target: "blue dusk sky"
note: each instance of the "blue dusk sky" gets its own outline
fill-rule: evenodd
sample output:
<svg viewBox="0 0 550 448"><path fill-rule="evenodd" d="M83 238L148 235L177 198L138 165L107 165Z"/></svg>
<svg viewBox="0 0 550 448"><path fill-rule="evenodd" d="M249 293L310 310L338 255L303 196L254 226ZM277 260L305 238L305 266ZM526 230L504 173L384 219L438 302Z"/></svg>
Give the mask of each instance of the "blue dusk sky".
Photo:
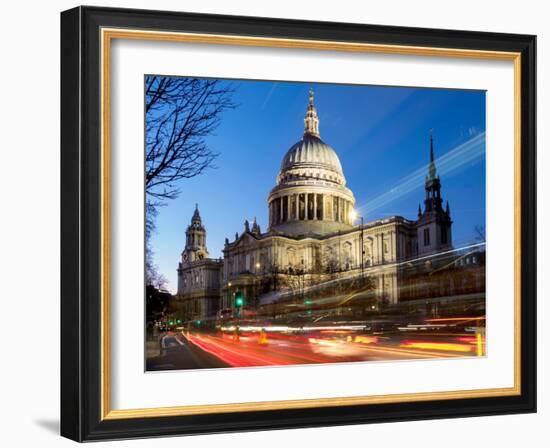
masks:
<svg viewBox="0 0 550 448"><path fill-rule="evenodd" d="M224 112L215 134L207 138L208 147L219 154L214 167L206 170L201 176L181 181L181 195L159 209L156 232L152 238L155 263L168 281L168 289L174 292L177 286L176 268L185 244L185 233L197 202L207 233L207 247L212 258L221 257L225 236L232 242L236 232L242 233L245 219L251 221L256 218L263 232L268 228L267 195L275 184L281 161L287 150L303 136L303 120L308 102L308 90L314 88L315 103L319 117L321 138L336 150L342 164L348 186L355 195L357 209L366 222L395 215L416 220L418 206L424 200L424 181L429 160L429 135L432 130L437 169L442 183L442 198L449 201L453 222L453 246L458 247L475 241L475 225L485 225L486 180L485 175L485 138L486 112L484 91L280 82L231 80L231 85L236 89L233 98L238 105L236 109Z"/></svg>

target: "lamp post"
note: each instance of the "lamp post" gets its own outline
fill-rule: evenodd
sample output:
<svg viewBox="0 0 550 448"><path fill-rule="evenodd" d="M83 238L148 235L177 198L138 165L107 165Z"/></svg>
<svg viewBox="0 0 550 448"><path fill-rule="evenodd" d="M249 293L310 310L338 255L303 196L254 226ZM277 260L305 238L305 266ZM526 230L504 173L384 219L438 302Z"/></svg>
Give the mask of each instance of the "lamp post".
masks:
<svg viewBox="0 0 550 448"><path fill-rule="evenodd" d="M231 291L232 283L229 281L227 284L227 300L224 304L226 308L232 307L231 302L232 304L232 295Z"/></svg>
<svg viewBox="0 0 550 448"><path fill-rule="evenodd" d="M257 308L259 300L259 291L261 286L260 286L263 279L259 282L255 281L254 304L257 310ZM260 270L261 266L260 262L256 262L255 265L255 272L256 276L262 275L261 274Z"/></svg>
<svg viewBox="0 0 550 448"><path fill-rule="evenodd" d="M361 261L361 286L363 286L364 282L364 220L363 216L360 217L361 221L361 228L360 241Z"/></svg>
<svg viewBox="0 0 550 448"><path fill-rule="evenodd" d="M305 277L305 263L303 258L301 261L300 279L301 279L300 285L301 287L301 299L302 303L304 301L305 291L304 292L305 287L304 280L305 280L304 275Z"/></svg>

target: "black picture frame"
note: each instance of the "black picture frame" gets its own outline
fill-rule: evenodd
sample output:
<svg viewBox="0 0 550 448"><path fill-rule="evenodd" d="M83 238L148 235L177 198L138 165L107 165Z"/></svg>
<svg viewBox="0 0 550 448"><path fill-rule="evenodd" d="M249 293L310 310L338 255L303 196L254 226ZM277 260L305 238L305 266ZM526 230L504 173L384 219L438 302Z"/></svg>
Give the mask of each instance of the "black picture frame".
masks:
<svg viewBox="0 0 550 448"><path fill-rule="evenodd" d="M321 22L92 7L78 7L61 13L61 375L61 435L79 441L291 428L536 412L536 78L536 36L526 35ZM521 298L521 394L510 396L379 404L334 406L313 408L102 420L101 403L101 212L100 99L101 95L100 30L104 27L326 41L357 42L423 47L453 48L521 53Z"/></svg>

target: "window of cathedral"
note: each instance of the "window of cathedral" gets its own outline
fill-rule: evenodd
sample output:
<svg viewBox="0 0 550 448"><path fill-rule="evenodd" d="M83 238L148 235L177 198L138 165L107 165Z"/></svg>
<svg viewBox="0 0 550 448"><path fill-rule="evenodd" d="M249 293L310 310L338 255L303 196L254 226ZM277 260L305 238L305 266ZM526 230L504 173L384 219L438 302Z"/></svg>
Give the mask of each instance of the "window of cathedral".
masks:
<svg viewBox="0 0 550 448"><path fill-rule="evenodd" d="M317 214L316 218L319 220L323 220L324 219L323 214L323 195L321 194L317 194Z"/></svg>
<svg viewBox="0 0 550 448"><path fill-rule="evenodd" d="M430 244L430 229L428 228L426 229L424 229L424 246L429 246Z"/></svg>
<svg viewBox="0 0 550 448"><path fill-rule="evenodd" d="M313 220L314 218L314 196L313 194L309 194L307 195L308 199L308 210L307 217L308 215L308 220Z"/></svg>
<svg viewBox="0 0 550 448"><path fill-rule="evenodd" d="M287 260L289 265L292 266L296 264L296 253L295 249L291 247L287 249Z"/></svg>
<svg viewBox="0 0 550 448"><path fill-rule="evenodd" d="M279 209L277 206L277 200L275 199L276 200L272 201L272 210L273 220L273 224L277 224L278 222L278 215Z"/></svg>

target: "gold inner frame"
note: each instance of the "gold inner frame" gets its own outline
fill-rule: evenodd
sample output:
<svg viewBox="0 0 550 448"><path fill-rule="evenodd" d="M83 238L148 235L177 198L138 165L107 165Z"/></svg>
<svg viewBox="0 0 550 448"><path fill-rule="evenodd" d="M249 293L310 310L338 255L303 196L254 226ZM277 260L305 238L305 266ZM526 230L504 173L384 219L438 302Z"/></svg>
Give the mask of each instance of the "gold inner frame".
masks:
<svg viewBox="0 0 550 448"><path fill-rule="evenodd" d="M130 29L101 28L101 212L101 351L101 419L119 419L176 416L234 412L291 409L438 400L509 396L521 394L521 323L520 319L521 305L521 169L521 53L460 49L310 40L269 38L241 36L149 31ZM374 53L514 61L514 261L514 387L468 390L310 399L179 406L131 409L110 409L110 355L110 155L110 51L112 39L182 42L221 45L230 45Z"/></svg>

